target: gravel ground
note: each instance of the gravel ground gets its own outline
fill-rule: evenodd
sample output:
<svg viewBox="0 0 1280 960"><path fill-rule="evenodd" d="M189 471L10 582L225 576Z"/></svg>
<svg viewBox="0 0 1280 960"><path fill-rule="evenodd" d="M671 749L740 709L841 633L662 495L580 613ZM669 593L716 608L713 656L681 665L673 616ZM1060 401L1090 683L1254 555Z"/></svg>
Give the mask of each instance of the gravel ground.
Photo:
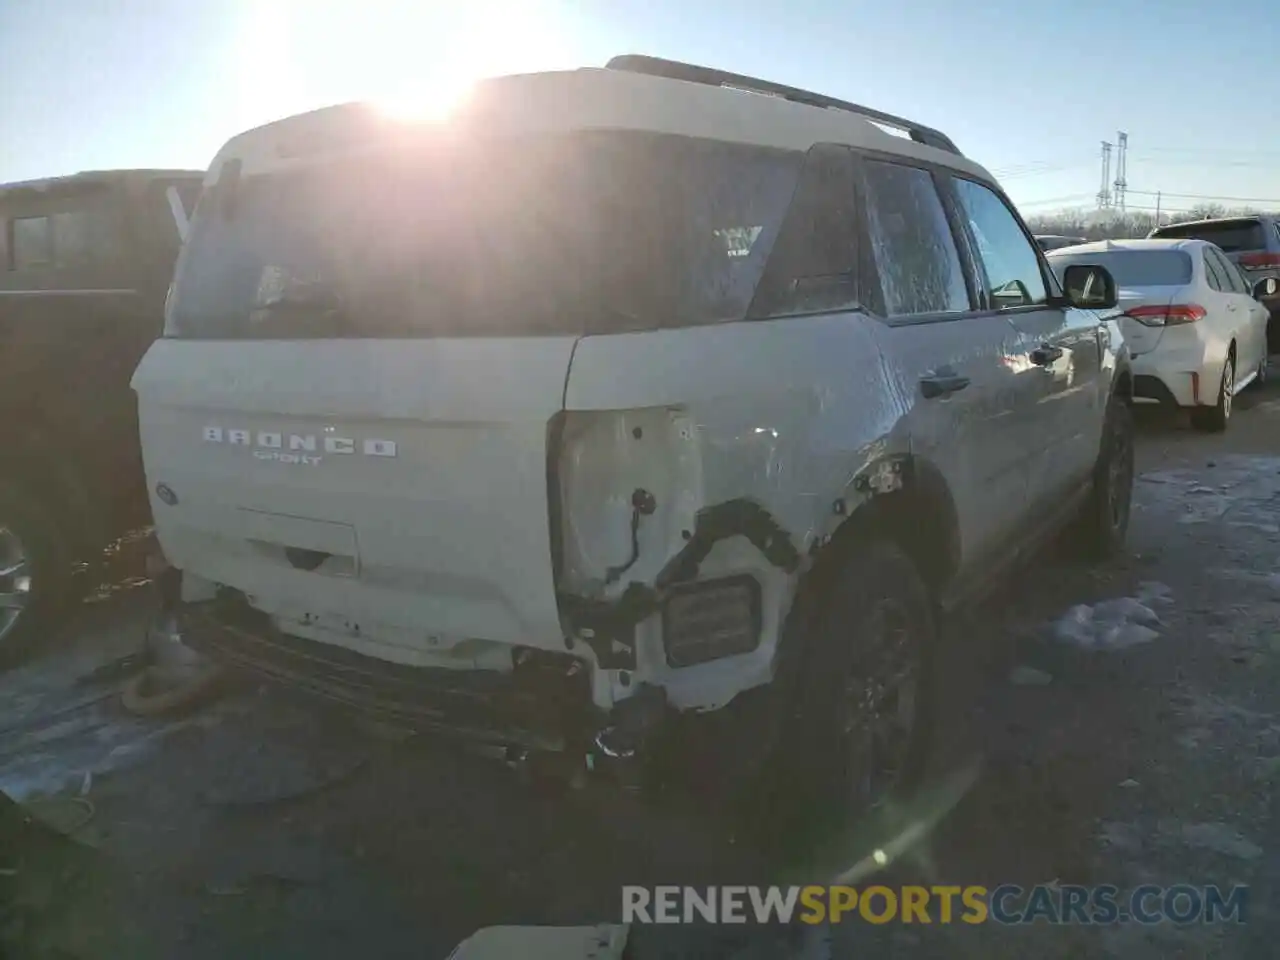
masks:
<svg viewBox="0 0 1280 960"><path fill-rule="evenodd" d="M1280 824L1273 786L1280 774L1280 724L1274 695L1280 676L1280 387L1242 395L1228 435L1207 438L1162 415L1144 413L1130 555L1105 569L1084 568L1057 551L948 633L949 723L940 755L954 768L981 762L975 785L921 847L891 870L894 880L963 884L1250 884L1248 923L1214 926L840 926L831 930L737 932L647 927L632 934L636 958L734 956L1072 957L1189 958L1268 956L1280 926L1273 908L1280 884ZM136 645L146 603L126 594L93 607L85 624L41 661L7 676L0 712L0 788L22 798L71 791L91 801L43 809L92 817L73 834L89 850L66 863L33 856L0 878L0 890L34 905L25 938L57 944L81 957L229 958L440 957L480 926L502 923L575 924L617 919L620 884L750 882L755 865L679 812L643 809L633 799L594 788L563 795L520 780L494 762L385 730L353 726L269 691L241 691L192 716L148 724L121 717L110 677L71 682ZM1160 618L1152 636L1125 625L1125 638L1146 640L1116 651L1064 641L1052 627L1072 606L1138 596Z"/></svg>

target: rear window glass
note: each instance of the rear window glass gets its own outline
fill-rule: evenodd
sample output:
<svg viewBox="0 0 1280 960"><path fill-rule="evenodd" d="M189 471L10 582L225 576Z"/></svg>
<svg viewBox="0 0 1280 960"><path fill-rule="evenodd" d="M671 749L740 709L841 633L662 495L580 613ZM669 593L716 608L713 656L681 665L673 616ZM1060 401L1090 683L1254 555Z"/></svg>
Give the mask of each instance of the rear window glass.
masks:
<svg viewBox="0 0 1280 960"><path fill-rule="evenodd" d="M1206 240L1215 244L1228 253L1233 252L1262 249L1266 247L1265 235L1261 223L1256 220L1240 220L1201 224L1189 224L1162 227L1152 235L1162 238L1189 238Z"/></svg>
<svg viewBox="0 0 1280 960"><path fill-rule="evenodd" d="M229 191L220 184L208 192L198 211L178 271L166 332L168 336L204 338L378 337L574 334L651 329L744 319L805 161L802 153L642 132L594 131L516 139L441 142L243 179Z"/></svg>
<svg viewBox="0 0 1280 960"><path fill-rule="evenodd" d="M10 223L10 269L17 270L51 265L53 258L53 235L50 221L46 216L13 219Z"/></svg>
<svg viewBox="0 0 1280 960"><path fill-rule="evenodd" d="M1066 267L1073 264L1103 265L1111 274L1119 287L1167 286L1184 285L1191 282L1193 267L1191 257L1183 250L1130 250L1072 256L1052 255L1049 261L1060 281Z"/></svg>
<svg viewBox="0 0 1280 960"><path fill-rule="evenodd" d="M1120 287L1177 287L1192 282L1192 260L1187 252L1179 250L1128 250L1103 253L1087 253L1077 256L1052 256L1048 259L1061 283L1062 272L1072 264L1095 264L1105 267Z"/></svg>

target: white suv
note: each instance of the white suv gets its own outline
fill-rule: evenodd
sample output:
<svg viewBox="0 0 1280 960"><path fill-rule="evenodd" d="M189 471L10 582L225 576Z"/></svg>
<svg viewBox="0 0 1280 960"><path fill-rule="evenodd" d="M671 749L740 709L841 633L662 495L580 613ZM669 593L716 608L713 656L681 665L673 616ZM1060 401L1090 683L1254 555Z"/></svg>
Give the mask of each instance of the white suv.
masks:
<svg viewBox="0 0 1280 960"><path fill-rule="evenodd" d="M606 67L491 79L445 124L407 127L356 104L290 118L234 137L215 157L171 290L165 331L134 375L159 542L176 572L167 581L188 641L209 653L347 703L528 750L552 750L593 767L642 758L668 738L730 738L736 781L782 784L846 811L871 801L917 766L932 726L934 621L1067 522L1107 553L1124 538L1133 472L1128 357L1116 324L1098 315L1116 304L1106 269L1078 264L1070 285L1092 297L1073 306L995 180L940 133L894 116L758 80L645 57L618 57Z"/></svg>

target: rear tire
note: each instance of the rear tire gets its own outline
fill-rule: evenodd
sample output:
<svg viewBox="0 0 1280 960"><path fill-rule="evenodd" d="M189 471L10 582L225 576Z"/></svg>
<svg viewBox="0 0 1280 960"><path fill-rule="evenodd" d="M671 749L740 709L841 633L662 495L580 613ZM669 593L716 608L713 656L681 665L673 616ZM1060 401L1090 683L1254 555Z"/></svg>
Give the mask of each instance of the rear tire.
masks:
<svg viewBox="0 0 1280 960"><path fill-rule="evenodd" d="M869 854L879 841L877 815L916 791L927 771L937 718L935 603L915 564L899 546L889 540L873 540L850 547L803 639L802 653L789 706L776 721L784 726L777 750L758 786L755 832L764 853L777 865L798 867L837 856L845 864ZM871 825L862 840L853 839L851 831Z"/></svg>
<svg viewBox="0 0 1280 960"><path fill-rule="evenodd" d="M1225 361L1216 404L1209 407L1196 407L1191 410L1191 423L1196 429L1205 432L1218 433L1226 431L1232 412L1235 377L1235 356L1233 351Z"/></svg>
<svg viewBox="0 0 1280 960"><path fill-rule="evenodd" d="M29 651L42 630L50 626L70 595L71 567L62 530L39 500L16 486L0 485L0 666L9 666L21 660Z"/></svg>
<svg viewBox="0 0 1280 960"><path fill-rule="evenodd" d="M1113 557L1124 548L1130 518L1134 475L1135 434L1132 411L1122 398L1113 396L1109 403L1102 444L1094 470L1091 492L1079 519L1078 528L1082 550L1088 559L1102 561Z"/></svg>

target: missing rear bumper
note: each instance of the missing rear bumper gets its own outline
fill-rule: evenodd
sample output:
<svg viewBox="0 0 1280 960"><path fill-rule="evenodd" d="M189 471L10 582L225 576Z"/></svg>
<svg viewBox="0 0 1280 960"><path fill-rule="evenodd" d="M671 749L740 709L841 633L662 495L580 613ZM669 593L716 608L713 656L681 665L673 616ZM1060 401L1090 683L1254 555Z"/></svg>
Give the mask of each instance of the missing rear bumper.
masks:
<svg viewBox="0 0 1280 960"><path fill-rule="evenodd" d="M223 599L207 603L181 605L177 614L183 642L216 661L351 710L426 732L444 733L493 744L533 750L562 752L589 738L590 732L600 726L591 700L588 673L572 656L549 653L528 657L512 672L441 669L397 664L332 645L283 633L268 618L241 601Z"/></svg>
<svg viewBox="0 0 1280 960"><path fill-rule="evenodd" d="M282 632L266 617L240 600L223 598L217 601L179 604L159 614L174 637L194 652L235 671L266 680L338 708L417 731L494 747L513 766L549 759L562 770L582 770L630 785L638 782L654 733L670 715L663 690L642 684L635 695L606 713L593 705L588 671L570 655L541 652L521 659L514 671L455 670L401 665Z"/></svg>

